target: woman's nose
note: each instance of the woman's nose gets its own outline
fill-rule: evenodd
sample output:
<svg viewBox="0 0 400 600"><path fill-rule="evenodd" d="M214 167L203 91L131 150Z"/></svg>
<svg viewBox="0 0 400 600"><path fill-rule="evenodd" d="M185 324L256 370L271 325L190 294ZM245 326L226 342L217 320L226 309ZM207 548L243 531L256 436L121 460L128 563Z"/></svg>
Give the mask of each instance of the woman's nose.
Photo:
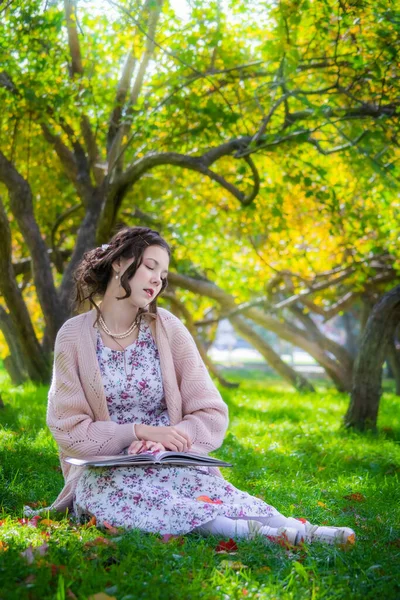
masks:
<svg viewBox="0 0 400 600"><path fill-rule="evenodd" d="M156 285L162 284L161 283L161 276L156 273L153 273L152 276L151 281Z"/></svg>

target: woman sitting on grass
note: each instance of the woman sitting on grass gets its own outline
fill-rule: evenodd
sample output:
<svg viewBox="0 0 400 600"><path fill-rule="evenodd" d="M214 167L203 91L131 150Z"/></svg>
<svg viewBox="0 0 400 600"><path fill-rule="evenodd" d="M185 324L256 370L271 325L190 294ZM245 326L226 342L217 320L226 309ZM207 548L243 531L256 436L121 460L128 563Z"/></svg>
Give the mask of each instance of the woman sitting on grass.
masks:
<svg viewBox="0 0 400 600"><path fill-rule="evenodd" d="M171 451L208 453L221 447L228 424L227 408L208 373L191 335L179 319L167 310L157 307L157 299L166 287L170 255L169 244L156 232L148 228L134 227L121 230L106 244L86 253L75 275L78 306L88 299L95 309L68 320L59 331L56 341L53 378L49 396L47 423L59 447L65 487L51 508L59 510L72 509L78 519L95 516L99 525L105 521L113 525L161 534L185 534L193 531L227 537L248 538L260 535L269 540L285 540L292 544L316 540L332 543L354 542L354 533L350 528L319 527L302 520L284 517L273 506L236 488L224 479L218 469L207 467L91 467L83 469L69 465L62 460L66 455L78 457L119 454L127 448L130 454L146 451Z"/></svg>

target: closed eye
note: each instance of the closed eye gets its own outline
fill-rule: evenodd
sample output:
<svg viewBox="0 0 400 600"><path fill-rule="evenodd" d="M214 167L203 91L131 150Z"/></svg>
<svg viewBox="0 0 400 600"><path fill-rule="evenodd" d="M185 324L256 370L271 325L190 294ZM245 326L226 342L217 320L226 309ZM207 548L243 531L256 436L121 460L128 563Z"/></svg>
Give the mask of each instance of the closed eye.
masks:
<svg viewBox="0 0 400 600"><path fill-rule="evenodd" d="M161 280L164 284L167 280L166 276L165 278L161 278ZM147 265L145 265L148 269L153 271L154 269L155 268L150 267Z"/></svg>

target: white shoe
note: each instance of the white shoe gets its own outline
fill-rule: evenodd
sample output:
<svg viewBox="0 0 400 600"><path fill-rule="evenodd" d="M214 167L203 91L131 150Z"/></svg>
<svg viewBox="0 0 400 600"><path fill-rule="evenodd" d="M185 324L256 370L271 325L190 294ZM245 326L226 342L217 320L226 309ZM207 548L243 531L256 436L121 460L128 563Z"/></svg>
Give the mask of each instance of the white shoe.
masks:
<svg viewBox="0 0 400 600"><path fill-rule="evenodd" d="M329 544L348 544L350 545L355 544L355 533L351 528L343 527L316 526L306 522L305 527L305 541L308 542L318 541Z"/></svg>
<svg viewBox="0 0 400 600"><path fill-rule="evenodd" d="M299 533L296 529L288 527L283 527L275 528L264 526L258 521L248 521L249 532L249 536L251 539L258 535L262 536L273 542L279 543L283 545L295 545L298 543Z"/></svg>

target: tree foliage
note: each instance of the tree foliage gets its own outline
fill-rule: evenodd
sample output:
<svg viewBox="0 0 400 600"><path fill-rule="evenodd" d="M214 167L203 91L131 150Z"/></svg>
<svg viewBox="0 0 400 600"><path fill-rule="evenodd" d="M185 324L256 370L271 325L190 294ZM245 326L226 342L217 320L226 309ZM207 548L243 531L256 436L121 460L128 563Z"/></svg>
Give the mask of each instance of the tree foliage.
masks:
<svg viewBox="0 0 400 600"><path fill-rule="evenodd" d="M0 76L1 123L0 146L0 181L3 185L3 200L13 238L12 257L20 294L30 309L34 329L46 359L57 329L69 313L73 271L85 250L106 240L119 222L155 225L174 246L172 292L197 320L218 319L239 309L251 320L312 353L341 389L350 389L352 359L320 330L314 315L329 318L365 297L374 297L396 280L399 263L397 254L399 89L398 44L400 17L394 2L285 0L278 3L197 0L183 5L160 0L65 2L22 1L8 4L3 11L0 40L3 59ZM15 334L20 314L6 300L4 284L1 291ZM203 281L213 282L213 291L202 296ZM264 351L278 369L280 365L265 346ZM32 260L33 280L23 259Z"/></svg>

